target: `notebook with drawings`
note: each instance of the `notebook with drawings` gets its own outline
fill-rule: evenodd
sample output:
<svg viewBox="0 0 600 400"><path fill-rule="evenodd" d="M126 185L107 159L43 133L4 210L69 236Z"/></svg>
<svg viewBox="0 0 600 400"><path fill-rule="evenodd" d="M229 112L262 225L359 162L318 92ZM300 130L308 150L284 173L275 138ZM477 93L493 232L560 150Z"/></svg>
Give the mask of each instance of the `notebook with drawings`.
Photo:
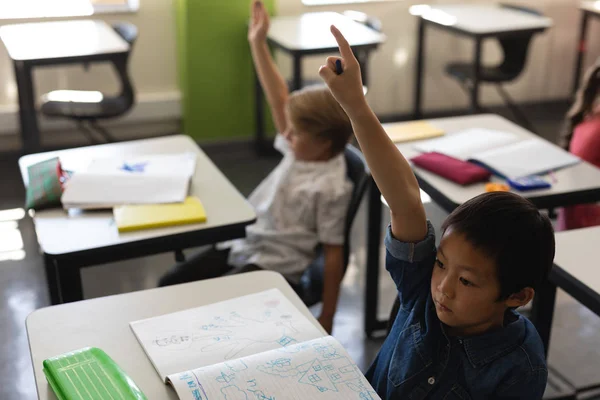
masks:
<svg viewBox="0 0 600 400"><path fill-rule="evenodd" d="M498 175L508 178L514 178L540 174L566 167L578 163L579 158L542 139L537 138L523 139L511 133L479 128L474 128L440 138L417 143L414 147L421 152L437 152L463 160L472 161L485 167Z"/></svg>
<svg viewBox="0 0 600 400"><path fill-rule="evenodd" d="M327 336L304 316L277 288L197 308L130 323L132 330L161 378L168 384L172 385L180 399L290 399L380 399L340 343L331 336Z"/></svg>

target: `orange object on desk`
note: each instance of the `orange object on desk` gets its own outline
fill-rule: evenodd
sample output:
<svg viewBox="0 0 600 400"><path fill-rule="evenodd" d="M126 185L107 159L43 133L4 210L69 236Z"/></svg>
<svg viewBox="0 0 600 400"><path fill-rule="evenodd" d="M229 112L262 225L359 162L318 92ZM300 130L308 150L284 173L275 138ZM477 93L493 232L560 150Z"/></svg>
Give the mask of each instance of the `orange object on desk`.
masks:
<svg viewBox="0 0 600 400"><path fill-rule="evenodd" d="M505 191L510 191L510 187L506 184L498 183L486 183L485 188L486 192Z"/></svg>

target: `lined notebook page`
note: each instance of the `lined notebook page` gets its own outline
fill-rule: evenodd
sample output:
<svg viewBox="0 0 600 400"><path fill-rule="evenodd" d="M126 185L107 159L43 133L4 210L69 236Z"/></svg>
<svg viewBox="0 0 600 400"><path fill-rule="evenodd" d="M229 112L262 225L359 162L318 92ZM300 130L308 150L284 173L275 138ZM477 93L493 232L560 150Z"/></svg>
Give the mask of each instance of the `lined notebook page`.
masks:
<svg viewBox="0 0 600 400"><path fill-rule="evenodd" d="M476 156L481 152L497 148L517 141L518 137L511 133L480 128L473 128L457 133L447 135L441 138L420 142L414 146L418 151L425 152L438 152L458 159L465 160Z"/></svg>
<svg viewBox="0 0 600 400"><path fill-rule="evenodd" d="M514 144L481 153L471 159L481 162L493 170L508 178L516 178L545 173L554 170L562 168L578 163L581 159L541 139L529 139Z"/></svg>
<svg viewBox="0 0 600 400"><path fill-rule="evenodd" d="M210 400L277 399L304 400L308 399L325 400L343 399L354 400L371 400L380 399L348 354L338 341L332 337L328 336L281 349L273 350L220 364L171 375L169 379L181 400L212 399Z"/></svg>

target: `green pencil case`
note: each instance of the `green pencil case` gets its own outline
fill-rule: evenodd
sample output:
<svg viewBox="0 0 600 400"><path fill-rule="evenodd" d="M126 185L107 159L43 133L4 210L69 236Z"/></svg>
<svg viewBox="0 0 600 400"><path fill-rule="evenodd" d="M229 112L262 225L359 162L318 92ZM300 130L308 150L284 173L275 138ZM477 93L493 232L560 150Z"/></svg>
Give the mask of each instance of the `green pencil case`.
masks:
<svg viewBox="0 0 600 400"><path fill-rule="evenodd" d="M100 349L91 347L78 350L47 359L43 361L43 371L51 387L59 400L95 399L99 400L117 399L128 400L148 400L136 384L126 374L105 352Z"/></svg>

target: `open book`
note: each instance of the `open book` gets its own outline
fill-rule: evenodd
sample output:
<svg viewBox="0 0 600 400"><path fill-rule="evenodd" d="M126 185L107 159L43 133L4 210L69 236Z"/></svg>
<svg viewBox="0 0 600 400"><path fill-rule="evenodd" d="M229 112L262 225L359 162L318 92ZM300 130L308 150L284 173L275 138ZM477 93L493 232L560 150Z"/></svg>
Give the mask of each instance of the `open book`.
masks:
<svg viewBox="0 0 600 400"><path fill-rule="evenodd" d="M295 308L278 289L265 291L210 305L131 323L131 328L160 376L167 384L171 384L181 400L216 399L324 399L380 399L337 339L326 335Z"/></svg>
<svg viewBox="0 0 600 400"><path fill-rule="evenodd" d="M466 161L472 161L485 167L496 174L506 178L515 178L541 174L572 165L579 162L579 158L540 138L522 139L511 133L479 128L474 128L440 138L417 143L414 147L421 152L437 152Z"/></svg>

